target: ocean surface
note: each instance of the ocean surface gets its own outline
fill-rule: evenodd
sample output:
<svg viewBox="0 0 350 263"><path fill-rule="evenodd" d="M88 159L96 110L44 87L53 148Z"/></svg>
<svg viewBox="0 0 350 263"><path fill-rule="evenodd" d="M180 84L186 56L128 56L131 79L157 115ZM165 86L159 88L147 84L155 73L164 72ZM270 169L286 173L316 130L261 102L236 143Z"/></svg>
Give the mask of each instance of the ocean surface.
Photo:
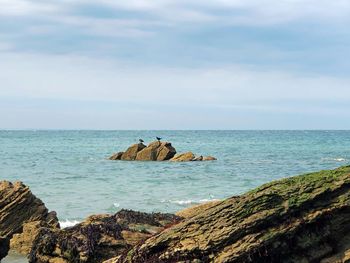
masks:
<svg viewBox="0 0 350 263"><path fill-rule="evenodd" d="M338 167L350 163L350 131L55 131L29 130L27 131L0 131L0 179L12 181L20 180L27 184L35 195L43 200L48 208L57 212L62 226L68 226L80 221L88 215L99 213L114 213L123 208L132 209L149 212L155 211L174 212L189 206L207 201L241 194L253 188L269 181L302 173ZM178 152L192 151L196 154L216 156L219 160L211 162L192 162L184 163L111 161L106 159L113 153L124 150L130 145L137 142L140 137L147 143L153 141L157 135L171 142ZM26 262L23 258L16 256L7 257L3 262Z"/></svg>

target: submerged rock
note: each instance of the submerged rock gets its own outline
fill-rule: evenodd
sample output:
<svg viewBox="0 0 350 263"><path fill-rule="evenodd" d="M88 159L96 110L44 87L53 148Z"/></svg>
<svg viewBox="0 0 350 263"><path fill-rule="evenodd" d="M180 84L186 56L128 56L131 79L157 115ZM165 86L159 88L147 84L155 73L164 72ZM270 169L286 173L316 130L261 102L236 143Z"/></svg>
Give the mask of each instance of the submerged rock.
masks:
<svg viewBox="0 0 350 263"><path fill-rule="evenodd" d="M350 251L350 166L330 171L325 171L293 177L266 184L239 197L230 198L204 210L200 210L197 214L168 229L138 245L120 257L115 262L151 263L162 262L281 262L346 262Z"/></svg>
<svg viewBox="0 0 350 263"><path fill-rule="evenodd" d="M170 161L177 162L182 162L193 161L195 159L195 155L191 152L187 152L187 153L178 154L173 157Z"/></svg>
<svg viewBox="0 0 350 263"><path fill-rule="evenodd" d="M121 160L122 156L124 153L125 152L119 152L114 154L107 159L111 160Z"/></svg>
<svg viewBox="0 0 350 263"><path fill-rule="evenodd" d="M27 253L28 249L23 248L31 246L31 240L33 233L30 233L30 236L21 238L17 235L26 235L23 231L25 224L29 224L32 222L41 222L48 227L52 227L54 228L59 227L58 220L54 212L49 213L43 202L32 194L28 187L21 182L12 183L7 181L0 181L0 236L8 240L8 241L14 237L14 240L11 240L11 248L20 253ZM21 240L20 244L15 241L17 240Z"/></svg>
<svg viewBox="0 0 350 263"><path fill-rule="evenodd" d="M202 161L212 161L217 160L217 158L210 156L206 156L202 158Z"/></svg>
<svg viewBox="0 0 350 263"><path fill-rule="evenodd" d="M114 215L97 215L91 216L83 222L72 227L60 230L55 230L42 228L40 235L36 238L29 258L29 262L34 263L49 263L53 262L70 263L99 263L105 260L118 256L152 235L161 231L169 224L174 224L182 219L176 215L156 213L150 214L126 210L122 210Z"/></svg>

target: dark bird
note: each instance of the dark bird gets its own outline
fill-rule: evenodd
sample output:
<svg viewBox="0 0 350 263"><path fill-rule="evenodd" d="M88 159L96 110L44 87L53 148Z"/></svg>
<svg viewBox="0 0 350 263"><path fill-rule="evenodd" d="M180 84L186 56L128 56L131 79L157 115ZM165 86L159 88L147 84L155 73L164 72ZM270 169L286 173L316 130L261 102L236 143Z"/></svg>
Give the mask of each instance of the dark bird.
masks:
<svg viewBox="0 0 350 263"><path fill-rule="evenodd" d="M155 138L159 141L163 138L158 137Z"/></svg>
<svg viewBox="0 0 350 263"><path fill-rule="evenodd" d="M139 142L142 143L145 141L141 139L140 140L139 138Z"/></svg>

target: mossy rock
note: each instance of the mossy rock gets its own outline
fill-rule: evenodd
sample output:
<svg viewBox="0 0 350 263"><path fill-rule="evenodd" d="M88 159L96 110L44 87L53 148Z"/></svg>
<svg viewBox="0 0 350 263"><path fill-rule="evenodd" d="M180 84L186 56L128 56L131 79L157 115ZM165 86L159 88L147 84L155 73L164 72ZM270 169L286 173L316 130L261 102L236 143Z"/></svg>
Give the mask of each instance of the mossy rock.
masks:
<svg viewBox="0 0 350 263"><path fill-rule="evenodd" d="M255 189L239 197L230 198L217 204L149 239L143 244L135 247L116 262L153 262L287 262L347 262L350 249L350 197L350 165L334 170L316 172L271 182Z"/></svg>

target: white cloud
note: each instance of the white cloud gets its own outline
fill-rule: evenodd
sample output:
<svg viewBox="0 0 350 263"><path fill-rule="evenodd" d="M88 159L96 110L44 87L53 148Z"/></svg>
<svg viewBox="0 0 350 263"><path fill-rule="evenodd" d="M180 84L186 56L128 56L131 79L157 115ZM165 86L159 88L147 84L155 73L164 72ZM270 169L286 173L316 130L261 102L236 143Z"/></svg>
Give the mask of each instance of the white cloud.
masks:
<svg viewBox="0 0 350 263"><path fill-rule="evenodd" d="M17 16L30 15L34 15L42 13L51 14L60 10L60 6L54 3L44 2L40 1L20 0L0 0L0 15L3 16L10 16L14 15Z"/></svg>
<svg viewBox="0 0 350 263"><path fill-rule="evenodd" d="M84 100L100 100L120 102L145 103L161 102L179 105L188 103L226 106L278 102L283 100L322 101L331 99L338 100L350 100L350 78L337 78L317 75L313 76L307 76L276 71L264 71L236 66L229 66L221 68L200 68L196 69L176 68L153 67L101 60L72 56L50 56L3 53L0 56L0 80L1 84L0 97L53 98Z"/></svg>
<svg viewBox="0 0 350 263"><path fill-rule="evenodd" d="M52 0L48 1L28 0L0 0L0 15L38 15L42 16L49 14L66 15L75 8L80 5L93 4L99 6L104 6L121 11L125 10L145 13L153 15L165 23L174 22L194 22L201 23L217 21L219 23L251 25L259 25L276 24L294 21L297 22L301 19L323 21L330 23L339 22L349 20L350 4L349 0L338 0L334 1L324 0L282 0L278 1L272 0L205 0L201 1L193 0L130 0L126 1L116 0L77 0L73 1L69 0Z"/></svg>

